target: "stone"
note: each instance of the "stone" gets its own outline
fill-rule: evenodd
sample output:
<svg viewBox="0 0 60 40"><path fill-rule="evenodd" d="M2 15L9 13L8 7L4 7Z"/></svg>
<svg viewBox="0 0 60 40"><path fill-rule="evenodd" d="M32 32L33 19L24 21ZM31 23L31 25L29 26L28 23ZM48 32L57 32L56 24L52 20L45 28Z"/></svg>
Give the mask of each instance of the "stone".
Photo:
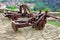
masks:
<svg viewBox="0 0 60 40"><path fill-rule="evenodd" d="M47 38L52 38L48 36L47 36L43 38L49 39Z"/></svg>
<svg viewBox="0 0 60 40"><path fill-rule="evenodd" d="M5 38L12 39L15 37L11 36L10 36Z"/></svg>
<svg viewBox="0 0 60 40"><path fill-rule="evenodd" d="M52 39L46 39L49 40L54 40Z"/></svg>
<svg viewBox="0 0 60 40"><path fill-rule="evenodd" d="M58 34L58 37L60 37L60 34Z"/></svg>
<svg viewBox="0 0 60 40"><path fill-rule="evenodd" d="M0 33L6 33L6 31L0 31Z"/></svg>
<svg viewBox="0 0 60 40"><path fill-rule="evenodd" d="M43 35L47 35L47 33L42 33Z"/></svg>
<svg viewBox="0 0 60 40"><path fill-rule="evenodd" d="M24 37L28 38L31 38L32 34L28 34Z"/></svg>
<svg viewBox="0 0 60 40"><path fill-rule="evenodd" d="M15 39L20 40L26 40L26 38L22 36L16 36Z"/></svg>
<svg viewBox="0 0 60 40"><path fill-rule="evenodd" d="M46 40L43 38L39 38L39 40Z"/></svg>
<svg viewBox="0 0 60 40"><path fill-rule="evenodd" d="M37 39L33 37L34 38L30 38L26 40L37 40Z"/></svg>

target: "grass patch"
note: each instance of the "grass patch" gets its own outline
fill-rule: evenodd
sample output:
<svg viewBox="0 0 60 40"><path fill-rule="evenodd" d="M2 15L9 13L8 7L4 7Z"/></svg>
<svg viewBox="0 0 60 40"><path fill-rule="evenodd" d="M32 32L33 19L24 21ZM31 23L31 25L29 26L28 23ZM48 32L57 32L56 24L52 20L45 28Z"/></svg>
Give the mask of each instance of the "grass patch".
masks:
<svg viewBox="0 0 60 40"><path fill-rule="evenodd" d="M49 24L51 24L56 26L60 26L60 22L48 21L46 22Z"/></svg>
<svg viewBox="0 0 60 40"><path fill-rule="evenodd" d="M12 11L14 11L18 9L14 6L8 6L5 8L7 8Z"/></svg>

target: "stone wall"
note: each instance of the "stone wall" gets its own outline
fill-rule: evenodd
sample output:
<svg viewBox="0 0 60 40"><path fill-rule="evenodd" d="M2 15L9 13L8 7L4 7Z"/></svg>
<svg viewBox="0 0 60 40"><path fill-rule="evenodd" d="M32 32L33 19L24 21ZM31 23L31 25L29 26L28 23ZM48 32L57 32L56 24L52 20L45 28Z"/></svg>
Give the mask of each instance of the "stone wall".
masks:
<svg viewBox="0 0 60 40"><path fill-rule="evenodd" d="M55 16L56 16L60 17L60 12L49 12L48 15Z"/></svg>
<svg viewBox="0 0 60 40"><path fill-rule="evenodd" d="M55 17L56 17L60 19L60 12L50 12L47 14ZM60 20L50 17L46 19L49 21L57 21L55 20L59 21L60 21Z"/></svg>

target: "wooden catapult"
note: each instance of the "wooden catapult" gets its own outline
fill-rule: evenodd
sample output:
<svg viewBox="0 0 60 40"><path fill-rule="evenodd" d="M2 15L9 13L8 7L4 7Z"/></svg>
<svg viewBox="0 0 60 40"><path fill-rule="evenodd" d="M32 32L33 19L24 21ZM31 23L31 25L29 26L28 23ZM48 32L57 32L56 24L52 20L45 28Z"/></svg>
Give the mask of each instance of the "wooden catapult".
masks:
<svg viewBox="0 0 60 40"><path fill-rule="evenodd" d="M46 11L46 12L42 14L43 13L39 13L38 17L37 15L38 18L36 19L35 17L29 18L22 18L24 19L20 18L20 20L18 20L12 21L12 27L15 32L19 29L17 28L29 27L33 26L31 27L39 30L41 30L46 26L44 25L48 22L46 22L47 17L51 17L57 19L58 19L58 18L51 16L47 15L48 11ZM26 19L26 20L25 21L25 19ZM59 18L59 20L60 20L60 19Z"/></svg>
<svg viewBox="0 0 60 40"><path fill-rule="evenodd" d="M5 16L9 18L13 18L11 19L15 21L12 21L12 27L15 32L19 29L17 28L29 27L33 26L31 27L39 30L41 30L46 26L44 25L48 22L46 22L47 17L51 17L57 19L59 19L60 21L60 19L53 16L48 15L48 11L45 11L45 13L41 13L41 9L40 12L36 15L34 17L34 14L31 14L30 11L28 13L27 10L29 10L27 7L26 5L22 5L20 6L20 10L17 14L9 13L5 13ZM24 10L24 13L21 12ZM23 9L23 10L22 11L22 9ZM19 19L18 20L18 18L19 18Z"/></svg>

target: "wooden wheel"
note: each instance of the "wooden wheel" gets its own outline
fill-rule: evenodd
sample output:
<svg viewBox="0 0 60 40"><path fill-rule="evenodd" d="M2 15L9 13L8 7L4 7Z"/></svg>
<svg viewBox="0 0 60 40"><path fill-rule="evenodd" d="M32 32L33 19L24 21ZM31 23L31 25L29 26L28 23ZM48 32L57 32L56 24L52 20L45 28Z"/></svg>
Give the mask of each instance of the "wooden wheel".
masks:
<svg viewBox="0 0 60 40"><path fill-rule="evenodd" d="M40 21L37 25L36 29L41 30L43 29L45 25L45 21Z"/></svg>

